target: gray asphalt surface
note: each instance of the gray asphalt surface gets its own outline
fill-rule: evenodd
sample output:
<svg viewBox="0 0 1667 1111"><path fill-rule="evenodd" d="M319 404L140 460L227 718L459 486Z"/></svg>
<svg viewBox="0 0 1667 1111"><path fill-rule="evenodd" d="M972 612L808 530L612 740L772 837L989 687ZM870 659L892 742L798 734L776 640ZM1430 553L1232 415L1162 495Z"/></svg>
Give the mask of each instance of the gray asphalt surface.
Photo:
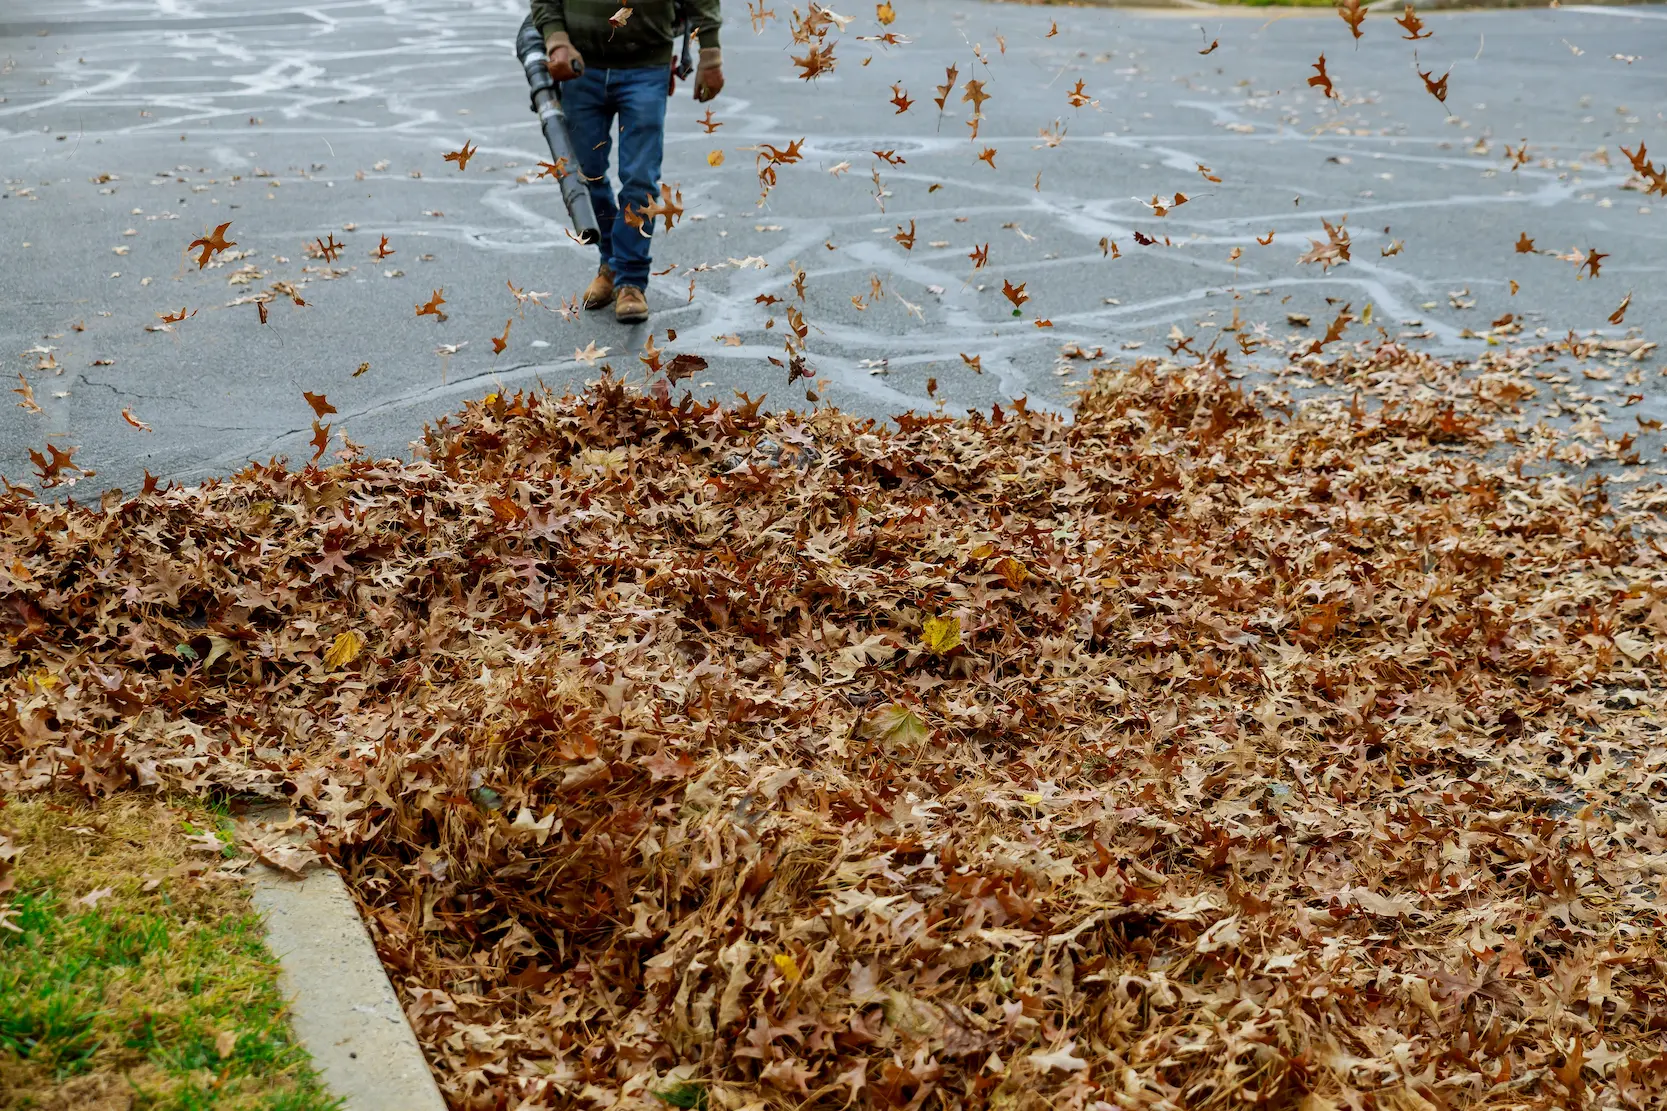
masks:
<svg viewBox="0 0 1667 1111"><path fill-rule="evenodd" d="M425 423L492 389L576 385L601 369L572 355L593 342L640 381L643 341L712 360L691 386L702 396L741 390L802 408L804 396L770 363L786 323L758 295L792 299L793 262L805 269L811 357L826 401L880 417L928 405L927 378L956 409L1028 394L1033 405L1066 408L1073 376L1057 374L1066 342L1133 356L1158 351L1173 326L1207 339L1234 315L1283 337L1291 311L1312 315L1317 332L1343 302L1374 305L1374 324L1446 353L1477 352L1490 321L1509 311L1534 329L1649 333L1664 309L1662 200L1631 190L1619 144L1667 144L1663 104L1667 9L1572 7L1424 16L1434 38L1408 43L1386 12L1369 16L1358 47L1334 12L1164 12L899 0L895 47L857 38L880 33L871 3L851 7L833 73L806 84L789 59L788 3L754 36L745 3L726 4L726 92L712 107L723 128L707 136L686 85L670 108L664 179L680 185L687 216L657 240L651 323L633 328L516 301L506 283L559 302L583 289L595 257L568 240L557 187L527 176L546 157L509 44L524 7L518 0L324 0L294 8L241 0L13 0L0 10L0 349L42 409L0 408L0 475L34 484L28 451L54 443L96 474L68 491L79 500L152 474L191 483L254 458L311 456L307 390L329 396L334 428L377 453L404 456ZM1297 257L1346 214L1354 260L1327 273ZM225 219L243 257L199 271L185 245ZM751 145L804 145L762 207ZM1604 252L1600 277L1577 281L1577 262L1513 250L1524 231L1543 250ZM275 300L265 327L246 298L283 281L308 303ZM1629 413L1665 415L1653 364ZM968 76L989 92L977 142L969 140ZM1305 84L1322 50L1341 100ZM333 264L306 255L306 244L332 234L346 246ZM1191 199L1160 219L1140 200L1179 191ZM1451 74L1445 106L1428 94L1416 70ZM951 63L961 75L942 115L931 99ZM464 173L442 159L468 139L480 148ZM438 288L447 300L445 322L413 313ZM1027 287L1022 318L1000 294L1004 279ZM1513 173L1504 148L1526 138L1531 157ZM161 332L158 315L185 307L197 314ZM1620 327L1605 320L1629 290L1632 308ZM967 252L987 242L990 265L974 272ZM902 115L889 102L896 81L914 102ZM513 318L506 351L494 356L491 340ZM1058 121L1065 137L1053 146L1038 134ZM892 238L914 222L912 251ZM1067 103L1078 80L1093 103ZM383 234L396 254L371 258Z"/></svg>

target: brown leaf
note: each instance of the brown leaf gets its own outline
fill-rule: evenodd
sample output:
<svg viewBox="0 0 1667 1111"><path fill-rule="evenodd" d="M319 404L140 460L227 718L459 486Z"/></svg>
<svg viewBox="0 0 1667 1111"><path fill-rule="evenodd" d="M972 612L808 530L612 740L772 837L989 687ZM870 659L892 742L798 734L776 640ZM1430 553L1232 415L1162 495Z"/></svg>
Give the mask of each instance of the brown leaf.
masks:
<svg viewBox="0 0 1667 1111"><path fill-rule="evenodd" d="M468 162L476 152L477 148L467 141L459 150L445 153L442 157L444 161L455 163L460 171L465 171Z"/></svg>
<svg viewBox="0 0 1667 1111"><path fill-rule="evenodd" d="M230 221L219 224L212 232L190 242L188 250L201 250L197 260L199 269L203 268L214 255L222 252L236 245L235 241L225 240L225 233L229 227Z"/></svg>

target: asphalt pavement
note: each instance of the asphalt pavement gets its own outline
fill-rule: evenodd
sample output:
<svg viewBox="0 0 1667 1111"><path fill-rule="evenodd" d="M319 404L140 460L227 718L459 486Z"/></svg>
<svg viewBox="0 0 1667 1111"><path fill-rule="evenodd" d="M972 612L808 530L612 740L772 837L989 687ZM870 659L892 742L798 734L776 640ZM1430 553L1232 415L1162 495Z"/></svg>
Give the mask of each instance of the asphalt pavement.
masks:
<svg viewBox="0 0 1667 1111"><path fill-rule="evenodd" d="M29 454L53 444L95 475L54 495L136 488L144 471L185 483L231 472L246 460L313 455L308 391L328 397L332 430L380 455L406 456L424 424L491 390L577 386L609 364L641 381L644 342L710 360L687 384L701 396L768 395L770 406L807 405L778 366L789 305L802 309L821 399L877 418L943 401L954 410L1028 396L1031 405L1065 409L1085 361L1059 358L1070 345L1130 358L1160 352L1174 328L1206 345L1236 318L1248 334L1316 334L1345 303L1393 336L1448 354L1474 353L1506 312L1534 334L1647 335L1663 318L1663 198L1640 193L1620 146L1667 145L1667 9L1580 7L1423 15L1430 37L1409 42L1389 11L1371 13L1357 42L1332 10L1165 11L902 0L889 28L864 3L830 36L837 67L809 82L799 77L786 2L755 32L746 3L725 3L726 87L707 130L685 84L670 107L664 179L681 190L682 219L656 237L650 323L622 327L608 314L561 312L594 272L594 253L571 242L556 185L534 175L545 153L510 43L525 6L515 0L322 0L294 7L243 0L14 0L0 9L0 356L21 400L0 410L0 475L36 485ZM1351 261L1328 269L1298 259L1326 234L1322 220L1349 229ZM187 244L227 220L235 247L200 270ZM762 203L757 148L801 144ZM1664 416L1660 379L1651 363L1629 413ZM987 93L974 140L967 79ZM1308 83L1321 52L1337 98ZM443 157L468 142L478 148L463 171ZM951 65L958 75L941 112L933 100ZM445 319L415 311L441 290ZM1580 263L1593 248L1602 255L1595 278ZM1017 314L1002 285L1025 287Z"/></svg>

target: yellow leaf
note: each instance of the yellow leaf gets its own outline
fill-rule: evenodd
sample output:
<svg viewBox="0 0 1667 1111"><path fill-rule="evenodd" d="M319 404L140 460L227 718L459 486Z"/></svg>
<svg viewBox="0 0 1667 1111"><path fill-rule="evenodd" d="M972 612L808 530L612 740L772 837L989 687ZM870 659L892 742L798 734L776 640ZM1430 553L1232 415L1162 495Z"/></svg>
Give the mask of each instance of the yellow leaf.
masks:
<svg viewBox="0 0 1667 1111"><path fill-rule="evenodd" d="M333 643L324 656L324 663L330 670L340 670L358 657L364 645L364 639L354 631L346 631L337 635Z"/></svg>
<svg viewBox="0 0 1667 1111"><path fill-rule="evenodd" d="M889 25L895 20L895 12L891 3L888 1L884 3L877 4L876 9L876 17L879 23L883 25Z"/></svg>
<svg viewBox="0 0 1667 1111"><path fill-rule="evenodd" d="M1003 580L1009 589L1016 591L1020 589L1029 576L1028 570L1023 563L1009 555L998 561L995 567L995 571Z"/></svg>
<svg viewBox="0 0 1667 1111"><path fill-rule="evenodd" d="M922 634L922 645L934 655L946 654L961 644L961 637L958 619L951 617L932 617L924 620Z"/></svg>
<svg viewBox="0 0 1667 1111"><path fill-rule="evenodd" d="M715 167L723 165L725 157L723 150L713 150L708 154L707 159L709 166Z"/></svg>
<svg viewBox="0 0 1667 1111"><path fill-rule="evenodd" d="M795 960L790 954L782 953L774 956L772 960L783 976L791 984L797 984L803 975Z"/></svg>

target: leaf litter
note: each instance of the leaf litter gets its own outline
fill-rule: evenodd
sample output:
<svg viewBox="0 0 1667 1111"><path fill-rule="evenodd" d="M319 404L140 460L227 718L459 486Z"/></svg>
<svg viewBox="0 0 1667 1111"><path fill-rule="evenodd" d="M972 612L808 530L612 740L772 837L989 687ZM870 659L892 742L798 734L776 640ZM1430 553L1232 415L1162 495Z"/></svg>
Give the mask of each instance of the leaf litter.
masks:
<svg viewBox="0 0 1667 1111"><path fill-rule="evenodd" d="M1506 461L1527 360L1496 352L1466 372L1387 342L1300 362L1335 395L1292 407L1235 386L1222 358L1097 367L1070 420L1016 404L963 418L908 413L888 425L823 408L805 416L637 390L607 372L580 396L492 395L430 428L414 463L356 458L329 467L253 465L229 479L106 497L96 509L5 494L0 791L175 789L279 798L349 882L452 1107L927 1107L1429 1107L1657 1106L1667 1088L1667 964L1660 947L1667 760L1658 741L1667 603L1660 516L1588 482Z"/></svg>

